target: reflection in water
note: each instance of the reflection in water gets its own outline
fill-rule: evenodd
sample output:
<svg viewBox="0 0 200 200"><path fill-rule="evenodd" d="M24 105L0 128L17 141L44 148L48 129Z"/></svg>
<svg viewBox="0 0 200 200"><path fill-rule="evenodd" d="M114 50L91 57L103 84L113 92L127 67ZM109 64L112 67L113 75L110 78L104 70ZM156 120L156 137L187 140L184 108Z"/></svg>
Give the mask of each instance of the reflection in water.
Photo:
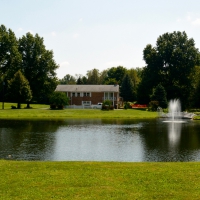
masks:
<svg viewBox="0 0 200 200"><path fill-rule="evenodd" d="M97 161L128 161L132 160L136 161L140 161L143 156L143 147L142 140L137 131L141 128L141 124L135 124L119 125L114 124L110 124L106 125L101 123L101 126L93 124L87 125L78 124L76 125L69 125L67 129L65 127L61 127L56 133L56 140L54 149L55 149L54 153L52 156L52 160L70 160L77 161L75 160L88 161L94 160Z"/></svg>
<svg viewBox="0 0 200 200"><path fill-rule="evenodd" d="M103 120L99 119L89 120L71 120L43 121L0 120L0 159L4 159L11 155L13 159L20 160L39 160L68 161L124 161L131 162L154 161L200 161L200 122L187 121L187 123L164 123L159 120Z"/></svg>
<svg viewBox="0 0 200 200"><path fill-rule="evenodd" d="M169 122L168 125L168 136L169 140L170 148L176 148L179 144L180 140L181 132L182 123L173 122Z"/></svg>

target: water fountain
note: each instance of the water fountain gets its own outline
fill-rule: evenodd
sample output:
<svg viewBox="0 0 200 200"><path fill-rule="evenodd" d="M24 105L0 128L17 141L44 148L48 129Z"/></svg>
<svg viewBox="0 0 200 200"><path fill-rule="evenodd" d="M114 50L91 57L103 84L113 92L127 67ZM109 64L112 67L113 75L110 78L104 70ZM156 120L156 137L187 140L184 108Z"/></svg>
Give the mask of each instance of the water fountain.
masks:
<svg viewBox="0 0 200 200"><path fill-rule="evenodd" d="M180 100L176 99L172 100L170 100L168 108L168 113L166 113L162 112L162 109L159 109L159 113L160 117L165 118L171 119L170 120L170 121L175 122L175 121L180 122L182 121L179 119L192 119L195 115L196 114L185 112L181 112L181 105Z"/></svg>

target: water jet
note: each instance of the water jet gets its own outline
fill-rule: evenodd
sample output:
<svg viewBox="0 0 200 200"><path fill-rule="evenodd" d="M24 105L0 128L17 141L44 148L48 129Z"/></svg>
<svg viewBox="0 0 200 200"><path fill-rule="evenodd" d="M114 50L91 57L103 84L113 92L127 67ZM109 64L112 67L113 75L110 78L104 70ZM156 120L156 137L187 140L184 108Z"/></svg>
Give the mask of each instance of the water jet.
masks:
<svg viewBox="0 0 200 200"><path fill-rule="evenodd" d="M169 120L163 122L172 122L183 123L186 121L181 121L181 119L192 119L195 115L194 113L182 112L181 111L181 104L179 99L173 99L175 100L170 100L168 107L168 113L164 113L161 108L159 112L160 117L164 118L168 118Z"/></svg>

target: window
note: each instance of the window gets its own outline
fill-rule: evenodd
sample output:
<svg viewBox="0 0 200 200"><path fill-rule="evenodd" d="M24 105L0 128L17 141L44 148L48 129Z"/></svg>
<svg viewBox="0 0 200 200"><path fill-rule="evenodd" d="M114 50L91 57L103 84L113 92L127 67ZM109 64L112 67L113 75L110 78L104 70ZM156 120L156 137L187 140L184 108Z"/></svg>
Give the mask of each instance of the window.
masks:
<svg viewBox="0 0 200 200"><path fill-rule="evenodd" d="M77 97L80 97L80 93L77 93Z"/></svg>
<svg viewBox="0 0 200 200"><path fill-rule="evenodd" d="M90 93L88 93L84 92L83 95L84 96L90 97L91 96Z"/></svg>
<svg viewBox="0 0 200 200"><path fill-rule="evenodd" d="M75 97L75 93L72 93L72 97Z"/></svg>
<svg viewBox="0 0 200 200"><path fill-rule="evenodd" d="M91 101L82 101L82 105L91 105Z"/></svg>
<svg viewBox="0 0 200 200"><path fill-rule="evenodd" d="M105 100L113 100L113 93L111 92L105 92L104 97Z"/></svg>

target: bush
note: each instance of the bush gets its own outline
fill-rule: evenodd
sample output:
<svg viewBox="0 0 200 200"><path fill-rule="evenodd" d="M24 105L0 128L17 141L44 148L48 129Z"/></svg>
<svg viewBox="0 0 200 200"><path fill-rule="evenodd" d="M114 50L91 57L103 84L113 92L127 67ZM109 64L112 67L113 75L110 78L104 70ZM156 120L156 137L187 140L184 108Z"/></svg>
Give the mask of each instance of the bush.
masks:
<svg viewBox="0 0 200 200"><path fill-rule="evenodd" d="M159 102L157 101L152 101L149 103L149 107L148 110L151 111L157 111L158 105L159 107Z"/></svg>
<svg viewBox="0 0 200 200"><path fill-rule="evenodd" d="M51 109L56 109L56 105L52 104L50 106Z"/></svg>
<svg viewBox="0 0 200 200"><path fill-rule="evenodd" d="M114 106L113 106L111 101L110 100L106 100L103 102L102 109L103 110L114 110Z"/></svg>
<svg viewBox="0 0 200 200"><path fill-rule="evenodd" d="M55 108L59 109L63 109L65 105L68 105L69 104L69 100L65 93L64 92L60 92L56 91L51 95L50 100L50 104L51 102L50 108L53 109L57 109Z"/></svg>
<svg viewBox="0 0 200 200"><path fill-rule="evenodd" d="M125 102L124 105L124 109L131 109L133 104L132 102Z"/></svg>

